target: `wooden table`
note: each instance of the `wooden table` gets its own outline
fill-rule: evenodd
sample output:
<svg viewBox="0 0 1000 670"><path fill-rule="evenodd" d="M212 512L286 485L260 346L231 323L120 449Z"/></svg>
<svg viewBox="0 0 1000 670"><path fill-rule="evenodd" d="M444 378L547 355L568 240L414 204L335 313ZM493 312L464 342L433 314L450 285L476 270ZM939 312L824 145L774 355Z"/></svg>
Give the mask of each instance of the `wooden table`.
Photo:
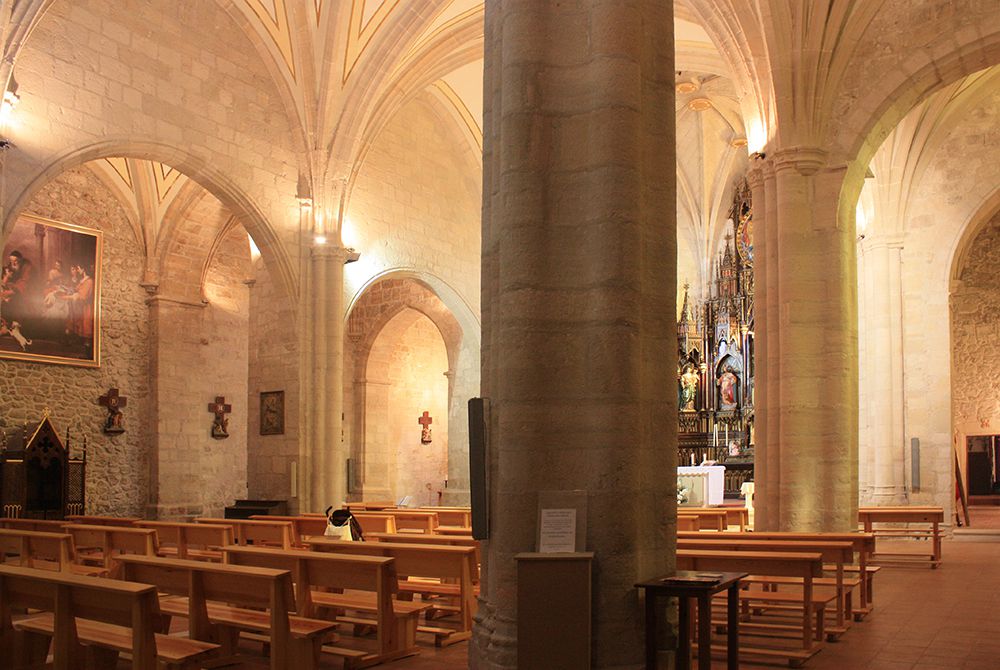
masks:
<svg viewBox="0 0 1000 670"><path fill-rule="evenodd" d="M866 533L873 533L876 537L913 537L919 539L930 539L932 544L931 555L912 552L904 553L874 553L871 558L876 562L902 563L928 562L932 568L938 568L942 559L940 525L944 520L943 508L927 506L887 506L859 508L859 520ZM931 524L931 529L874 529L873 524L884 522L909 523L924 523Z"/></svg>
<svg viewBox="0 0 1000 670"><path fill-rule="evenodd" d="M693 571L677 571L674 575L638 583L636 587L645 590L645 626L646 670L657 670L657 651L656 636L658 607L657 603L658 597L677 597L679 606L677 670L690 670L691 641L688 632L690 617L690 599L696 598L698 603L698 670L711 670L711 601L714 594L727 590L727 670L739 670L739 582L748 573L716 573L722 575L720 580L709 582L671 582L672 577L691 578L701 573Z"/></svg>

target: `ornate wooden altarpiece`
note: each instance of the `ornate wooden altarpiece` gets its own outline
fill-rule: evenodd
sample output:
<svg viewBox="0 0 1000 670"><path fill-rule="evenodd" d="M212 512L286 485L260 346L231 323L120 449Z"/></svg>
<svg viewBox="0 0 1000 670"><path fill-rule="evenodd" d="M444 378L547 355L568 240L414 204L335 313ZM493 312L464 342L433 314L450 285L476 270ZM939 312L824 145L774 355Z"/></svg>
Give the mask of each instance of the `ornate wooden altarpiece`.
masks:
<svg viewBox="0 0 1000 670"><path fill-rule="evenodd" d="M47 413L34 428L29 424L9 435L5 431L0 437L0 511L4 517L43 519L61 519L70 514L83 514L85 505L86 443L80 456L71 456L68 430L65 441L61 440Z"/></svg>
<svg viewBox="0 0 1000 670"><path fill-rule="evenodd" d="M725 497L738 497L743 481L753 481L754 441L754 309L752 204L749 185L744 181L737 186L730 215L731 231L726 234L725 248L716 261L706 300L692 307L686 286L678 329L679 465L690 465L693 457L696 464L706 458L726 465Z"/></svg>

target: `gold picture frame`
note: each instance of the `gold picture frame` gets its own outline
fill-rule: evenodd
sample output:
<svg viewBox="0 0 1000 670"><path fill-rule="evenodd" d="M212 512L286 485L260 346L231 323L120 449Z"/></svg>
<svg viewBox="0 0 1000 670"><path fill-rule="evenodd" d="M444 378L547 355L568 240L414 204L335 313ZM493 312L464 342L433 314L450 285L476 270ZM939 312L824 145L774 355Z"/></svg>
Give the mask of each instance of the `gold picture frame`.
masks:
<svg viewBox="0 0 1000 670"><path fill-rule="evenodd" d="M101 343L101 291L103 240L103 231L23 213L18 218L4 246L0 272L0 358L23 361L94 368L100 367Z"/></svg>

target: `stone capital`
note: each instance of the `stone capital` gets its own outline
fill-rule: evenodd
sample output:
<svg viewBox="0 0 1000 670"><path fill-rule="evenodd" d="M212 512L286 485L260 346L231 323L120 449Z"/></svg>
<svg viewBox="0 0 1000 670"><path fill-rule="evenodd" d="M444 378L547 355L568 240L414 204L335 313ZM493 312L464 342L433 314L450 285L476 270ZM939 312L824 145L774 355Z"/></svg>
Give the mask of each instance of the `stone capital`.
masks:
<svg viewBox="0 0 1000 670"><path fill-rule="evenodd" d="M793 169L803 176L810 176L815 174L827 165L828 154L825 150L814 147L803 147L799 146L775 151L771 156L776 172Z"/></svg>

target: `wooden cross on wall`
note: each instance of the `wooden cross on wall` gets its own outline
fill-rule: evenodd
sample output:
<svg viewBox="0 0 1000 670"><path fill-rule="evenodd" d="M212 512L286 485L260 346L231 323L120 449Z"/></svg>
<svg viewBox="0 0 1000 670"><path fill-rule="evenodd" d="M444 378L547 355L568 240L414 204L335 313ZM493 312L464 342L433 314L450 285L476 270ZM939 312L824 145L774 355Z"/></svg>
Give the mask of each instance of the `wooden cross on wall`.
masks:
<svg viewBox="0 0 1000 670"><path fill-rule="evenodd" d="M228 437L228 420L224 415L232 412L232 405L226 404L224 396L217 396L214 403L208 403L208 411L212 412L215 416L211 433L213 438L222 439Z"/></svg>
<svg viewBox="0 0 1000 670"><path fill-rule="evenodd" d="M108 414L103 429L105 433L111 434L124 432L123 421L123 417L121 409L127 406L127 397L120 395L118 388L110 388L106 395L102 396L98 399L99 404L107 408Z"/></svg>
<svg viewBox="0 0 1000 670"><path fill-rule="evenodd" d="M432 439L430 425L434 422L428 411L424 411L422 415L418 420L418 423L422 426L421 437L421 441L423 444L427 444L431 443Z"/></svg>

